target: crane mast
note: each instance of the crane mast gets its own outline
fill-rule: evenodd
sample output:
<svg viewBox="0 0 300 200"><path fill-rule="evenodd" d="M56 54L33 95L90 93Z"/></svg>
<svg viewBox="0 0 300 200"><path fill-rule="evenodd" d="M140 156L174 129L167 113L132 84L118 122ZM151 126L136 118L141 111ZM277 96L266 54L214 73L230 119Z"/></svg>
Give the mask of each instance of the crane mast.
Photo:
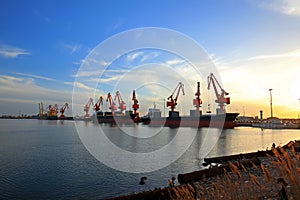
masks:
<svg viewBox="0 0 300 200"><path fill-rule="evenodd" d="M101 105L103 105L103 98L101 95L100 97L96 103L95 102L94 109L96 112L100 110Z"/></svg>
<svg viewBox="0 0 300 200"><path fill-rule="evenodd" d="M65 110L69 108L68 103L66 103L61 107L60 112L61 114L59 118L62 119L66 118L65 117L64 114Z"/></svg>
<svg viewBox="0 0 300 200"><path fill-rule="evenodd" d="M200 82L197 82L197 92L195 94L196 98L194 99L193 100L193 104L196 108L196 110L200 112L200 108L202 103L202 101L200 97L201 93L200 92Z"/></svg>
<svg viewBox="0 0 300 200"><path fill-rule="evenodd" d="M167 101L167 107L170 107L172 112L173 110L174 112L175 106L176 108L178 97L181 90L183 95L184 95L184 83L183 85L180 81L179 83L171 95L167 98L170 101ZM176 95L174 99L173 97L175 93L176 93ZM177 90L177 94L176 92Z"/></svg>
<svg viewBox="0 0 300 200"><path fill-rule="evenodd" d="M134 114L138 114L137 109L138 111L139 107L138 101L136 97L135 90L133 90L133 96L132 97L133 103L132 107L134 111Z"/></svg>
<svg viewBox="0 0 300 200"><path fill-rule="evenodd" d="M219 104L219 109L217 109L217 114L221 113L225 113L225 106L226 104L230 104L230 97L225 97L230 93L228 93L225 91L217 80L215 76L214 76L212 72L208 77L208 90L209 90L212 83L215 93L217 99L214 101ZM219 87L220 93L218 90ZM218 85L218 89L217 87Z"/></svg>
<svg viewBox="0 0 300 200"><path fill-rule="evenodd" d="M114 102L110 92L109 92L107 96L106 102L107 101L108 103L108 100L110 105L109 109L111 109L112 115L114 115L114 111L117 110L117 107Z"/></svg>
<svg viewBox="0 0 300 200"><path fill-rule="evenodd" d="M85 117L85 118L89 118L89 110L91 105L93 105L93 100L94 99L90 98L87 103L84 107L84 111L86 112Z"/></svg>

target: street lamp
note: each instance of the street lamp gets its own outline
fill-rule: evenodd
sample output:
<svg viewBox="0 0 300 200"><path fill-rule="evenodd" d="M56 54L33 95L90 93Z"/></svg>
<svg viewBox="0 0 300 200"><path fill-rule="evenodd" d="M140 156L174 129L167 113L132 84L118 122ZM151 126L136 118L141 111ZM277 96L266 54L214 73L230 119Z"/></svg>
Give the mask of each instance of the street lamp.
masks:
<svg viewBox="0 0 300 200"><path fill-rule="evenodd" d="M274 89L269 89L270 93L270 104L271 114L271 118L273 118L273 114L272 103L272 90Z"/></svg>
<svg viewBox="0 0 300 200"><path fill-rule="evenodd" d="M300 113L298 113L298 120L300 117ZM300 98L298 99L299 101L300 103Z"/></svg>

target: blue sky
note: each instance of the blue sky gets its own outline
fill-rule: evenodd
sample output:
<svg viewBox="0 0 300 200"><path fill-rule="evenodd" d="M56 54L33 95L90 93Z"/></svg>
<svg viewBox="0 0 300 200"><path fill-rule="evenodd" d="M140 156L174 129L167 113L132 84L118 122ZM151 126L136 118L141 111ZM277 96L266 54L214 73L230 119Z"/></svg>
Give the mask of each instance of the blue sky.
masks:
<svg viewBox="0 0 300 200"><path fill-rule="evenodd" d="M11 1L1 1L0 16L0 114L17 114L21 112L27 114L37 114L37 103L41 101L48 104L71 102L74 79L82 62L90 52L100 43L118 33L136 28L149 27L158 27L172 29L182 33L192 38L204 48L211 57L218 69L224 86L231 96L233 104L227 107L229 111L243 112L242 106L248 115L258 115L260 108L268 115L268 89L273 87L274 103L276 107L275 115L296 117L300 110L300 104L298 100L300 97L298 76L300 72L300 3L296 0L258 0L192 1L188 2L178 1L56 1L21 1L13 0Z"/></svg>

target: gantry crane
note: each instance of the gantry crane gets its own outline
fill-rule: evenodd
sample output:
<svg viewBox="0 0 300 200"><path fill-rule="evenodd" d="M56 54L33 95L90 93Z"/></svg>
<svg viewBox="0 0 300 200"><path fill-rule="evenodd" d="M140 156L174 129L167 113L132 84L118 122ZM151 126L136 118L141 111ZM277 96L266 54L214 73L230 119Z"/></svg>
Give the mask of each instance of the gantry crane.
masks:
<svg viewBox="0 0 300 200"><path fill-rule="evenodd" d="M133 90L133 94L132 99L134 103L133 103L132 107L134 111L134 114L138 114L137 109L138 111L139 107L138 101L136 97L135 90Z"/></svg>
<svg viewBox="0 0 300 200"><path fill-rule="evenodd" d="M215 93L217 99L215 101L219 106L219 112L217 109L217 115L220 111L222 113L225 113L225 106L226 104L230 104L230 97L226 97L229 93L226 92L219 83L213 74L212 72L208 77L208 91L210 88L211 83L212 83ZM220 91L218 91L217 86L218 86Z"/></svg>
<svg viewBox="0 0 300 200"><path fill-rule="evenodd" d="M94 109L96 112L100 110L101 105L103 105L103 98L101 95L100 97L97 101L94 106Z"/></svg>
<svg viewBox="0 0 300 200"><path fill-rule="evenodd" d="M200 82L197 82L197 92L195 94L196 98L194 99L193 100L193 104L196 108L197 111L200 111L200 106L201 108L202 101L200 97L201 93L200 92Z"/></svg>
<svg viewBox="0 0 300 200"><path fill-rule="evenodd" d="M93 105L93 100L94 99L90 98L87 103L84 107L85 114L85 118L89 118L90 117L89 114L89 110L91 105Z"/></svg>
<svg viewBox="0 0 300 200"><path fill-rule="evenodd" d="M109 109L111 109L112 115L114 115L114 111L117 110L117 107L114 102L110 92L109 91L106 101L109 101L110 106Z"/></svg>
<svg viewBox="0 0 300 200"><path fill-rule="evenodd" d="M65 117L64 114L65 110L69 108L68 103L66 103L61 107L60 112L61 114L59 118L62 119L66 118Z"/></svg>
<svg viewBox="0 0 300 200"><path fill-rule="evenodd" d="M48 109L49 111L47 113L47 118L50 119L57 119L58 107L56 103L54 106L50 105L49 104Z"/></svg>
<svg viewBox="0 0 300 200"><path fill-rule="evenodd" d="M39 106L39 118L41 119L45 116L43 104L42 102L38 104Z"/></svg>
<svg viewBox="0 0 300 200"><path fill-rule="evenodd" d="M183 85L180 81L179 83L171 95L167 98L170 101L167 101L167 107L170 107L172 112L173 110L174 112L175 107L176 107L179 94L182 89L182 93L184 96L184 83ZM174 99L173 97L174 95L177 90L177 93Z"/></svg>
<svg viewBox="0 0 300 200"><path fill-rule="evenodd" d="M54 106L50 105L48 106L48 110L53 112L57 112L58 111L58 107L56 103Z"/></svg>
<svg viewBox="0 0 300 200"><path fill-rule="evenodd" d="M126 110L126 106L124 101L123 100L119 91L117 91L116 94L115 98L114 99L114 100L118 100L119 108L121 111L123 115L124 113L122 112Z"/></svg>
<svg viewBox="0 0 300 200"><path fill-rule="evenodd" d="M134 122L139 122L140 120L139 114L137 110L139 109L139 106L138 101L136 97L135 90L133 90L133 93L132 97L133 103L132 107L134 111L132 116L133 116L132 118Z"/></svg>

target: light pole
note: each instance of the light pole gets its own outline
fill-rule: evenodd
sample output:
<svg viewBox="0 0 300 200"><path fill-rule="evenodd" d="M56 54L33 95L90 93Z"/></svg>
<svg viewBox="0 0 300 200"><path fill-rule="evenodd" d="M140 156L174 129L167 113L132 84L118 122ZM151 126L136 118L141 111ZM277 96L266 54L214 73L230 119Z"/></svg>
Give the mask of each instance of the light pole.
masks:
<svg viewBox="0 0 300 200"><path fill-rule="evenodd" d="M300 113L298 113L298 120L300 117ZM300 98L298 99L299 101L300 103Z"/></svg>
<svg viewBox="0 0 300 200"><path fill-rule="evenodd" d="M269 89L270 93L270 104L271 114L271 118L273 118L273 114L272 103L272 92L270 92L274 89Z"/></svg>

